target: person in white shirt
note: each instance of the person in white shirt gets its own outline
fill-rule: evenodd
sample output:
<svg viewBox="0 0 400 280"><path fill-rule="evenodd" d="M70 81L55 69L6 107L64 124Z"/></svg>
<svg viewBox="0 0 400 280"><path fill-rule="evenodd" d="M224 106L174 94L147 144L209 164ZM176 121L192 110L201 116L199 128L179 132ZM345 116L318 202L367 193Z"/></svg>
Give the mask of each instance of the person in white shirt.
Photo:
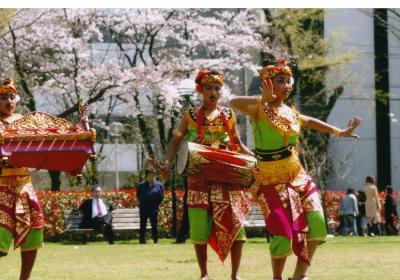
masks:
<svg viewBox="0 0 400 280"><path fill-rule="evenodd" d="M102 196L102 190L99 186L95 186L92 190L92 199L85 200L77 210L81 211L83 216L82 221L79 227L82 228L92 228L98 231L103 232L104 236L109 243L110 244L114 244L114 236L112 228L112 216L111 211L113 210L113 206L109 204L107 200Z"/></svg>

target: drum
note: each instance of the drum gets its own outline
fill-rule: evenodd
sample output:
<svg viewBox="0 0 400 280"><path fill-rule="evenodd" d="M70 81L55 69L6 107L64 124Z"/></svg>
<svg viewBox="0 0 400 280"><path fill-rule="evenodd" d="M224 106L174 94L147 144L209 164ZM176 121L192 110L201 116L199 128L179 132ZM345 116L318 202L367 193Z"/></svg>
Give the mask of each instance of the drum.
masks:
<svg viewBox="0 0 400 280"><path fill-rule="evenodd" d="M196 175L201 174L208 180L222 183L239 184L250 189L251 184L254 179L253 175L253 171L258 161L254 157L227 150L214 148L211 147L190 142L183 142L178 153L177 164L177 171L179 174Z"/></svg>

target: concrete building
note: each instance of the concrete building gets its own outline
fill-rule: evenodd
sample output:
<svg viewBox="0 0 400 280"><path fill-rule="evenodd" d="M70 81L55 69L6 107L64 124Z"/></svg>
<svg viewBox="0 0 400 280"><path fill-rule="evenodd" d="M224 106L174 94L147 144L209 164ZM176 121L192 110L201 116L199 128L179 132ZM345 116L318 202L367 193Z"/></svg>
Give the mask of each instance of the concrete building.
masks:
<svg viewBox="0 0 400 280"><path fill-rule="evenodd" d="M400 191L400 158L399 141L400 91L400 46L399 33L395 34L395 27L399 31L400 19L386 9L377 10L367 9L326 9L324 22L326 39L335 43L338 47L334 52L352 52L355 58L348 64L333 72L329 73L327 80L341 79L344 83L344 90L334 107L329 117L328 122L343 128L351 116L358 115L364 119L357 132L362 139L356 141L347 139L333 137L329 144L329 154L334 160L334 167L330 175L329 185L330 189L343 189L350 187L357 189L362 189L366 175L373 175L377 177L379 188L391 184L396 191ZM377 17L388 18L388 26L383 25ZM389 95L377 95L377 92L389 92Z"/></svg>

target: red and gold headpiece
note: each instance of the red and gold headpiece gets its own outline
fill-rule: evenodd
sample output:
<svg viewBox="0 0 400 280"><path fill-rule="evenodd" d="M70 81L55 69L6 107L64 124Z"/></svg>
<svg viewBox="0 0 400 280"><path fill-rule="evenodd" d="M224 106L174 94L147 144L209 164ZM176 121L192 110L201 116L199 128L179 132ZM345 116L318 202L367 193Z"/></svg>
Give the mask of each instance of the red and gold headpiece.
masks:
<svg viewBox="0 0 400 280"><path fill-rule="evenodd" d="M10 78L7 78L0 81L0 94L15 93L17 92L14 83Z"/></svg>
<svg viewBox="0 0 400 280"><path fill-rule="evenodd" d="M201 91L201 85L208 83L214 82L218 83L222 86L224 83L224 74L218 73L218 72L207 69L202 69L204 70L199 70L199 71L195 79L196 87L196 91L199 92Z"/></svg>
<svg viewBox="0 0 400 280"><path fill-rule="evenodd" d="M278 65L268 65L262 68L259 73L261 79L269 78L272 79L276 77L277 75L282 73L285 74L290 75L288 76L293 77L293 74L289 66L286 65L286 61L284 60L279 60L278 63Z"/></svg>

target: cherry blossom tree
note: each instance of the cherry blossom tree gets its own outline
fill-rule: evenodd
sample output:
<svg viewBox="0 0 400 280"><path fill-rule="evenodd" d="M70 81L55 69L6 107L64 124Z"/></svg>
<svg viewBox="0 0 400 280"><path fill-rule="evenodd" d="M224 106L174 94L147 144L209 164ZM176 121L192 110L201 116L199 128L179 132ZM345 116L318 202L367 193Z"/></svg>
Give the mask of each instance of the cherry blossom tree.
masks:
<svg viewBox="0 0 400 280"><path fill-rule="evenodd" d="M140 93L145 89L151 89L153 103L158 112L165 112L159 116L159 120L164 119L165 114L171 111L169 106L175 106L178 93L167 89L176 85L179 80L186 77L192 77L197 69L207 67L222 71L235 71L246 68L256 73L257 64L250 50L269 49L260 36L260 31L264 25L264 21L252 10L205 10L181 9L177 10L159 9L132 9L130 10L120 10L104 11L104 26L124 57L124 64L131 72L135 80L130 83L130 97L138 112L139 125L144 139L149 138L144 134L148 131L142 117L139 99ZM164 145L163 122L158 122L158 128L162 149ZM233 76L228 72L227 79L237 83ZM153 154L151 146L147 145L148 153Z"/></svg>
<svg viewBox="0 0 400 280"><path fill-rule="evenodd" d="M169 125L167 121L170 113L179 108L179 94L175 88L180 80L188 77L192 78L197 69L207 67L226 72L226 79L231 86L240 82L234 72L246 69L256 74L258 63L257 53L262 49L265 53L271 51L266 40L260 35L268 26L257 10L239 9L19 9L0 36L2 47L0 51L2 59L0 70L3 74L14 76L19 86L19 92L22 96L21 105L28 110L46 110L60 117L77 120L79 103L83 100L89 104L89 111L108 117L117 106L124 115L137 117L141 140L147 155L159 157L167 141L164 130ZM96 118L93 123L107 128L108 123L104 123L104 119ZM153 112L158 112L158 121L148 117ZM155 155L153 146L159 150ZM160 137L153 137L156 131Z"/></svg>
<svg viewBox="0 0 400 280"><path fill-rule="evenodd" d="M43 108L40 104L47 103L46 110L60 117L77 120L79 105L82 99L92 105L103 101L107 98L112 98L112 89L118 87L117 83L123 81L119 72L121 70L112 59L105 59L100 63L96 63L92 57L93 52L92 41L95 36L102 36L96 21L97 15L96 10L32 9L23 9L17 11L8 28L1 37L3 47L1 51L3 59L0 68L1 72L15 77L19 85L19 92L22 97L21 105L32 111ZM59 185L59 172L54 172L56 176L52 176L53 185Z"/></svg>

